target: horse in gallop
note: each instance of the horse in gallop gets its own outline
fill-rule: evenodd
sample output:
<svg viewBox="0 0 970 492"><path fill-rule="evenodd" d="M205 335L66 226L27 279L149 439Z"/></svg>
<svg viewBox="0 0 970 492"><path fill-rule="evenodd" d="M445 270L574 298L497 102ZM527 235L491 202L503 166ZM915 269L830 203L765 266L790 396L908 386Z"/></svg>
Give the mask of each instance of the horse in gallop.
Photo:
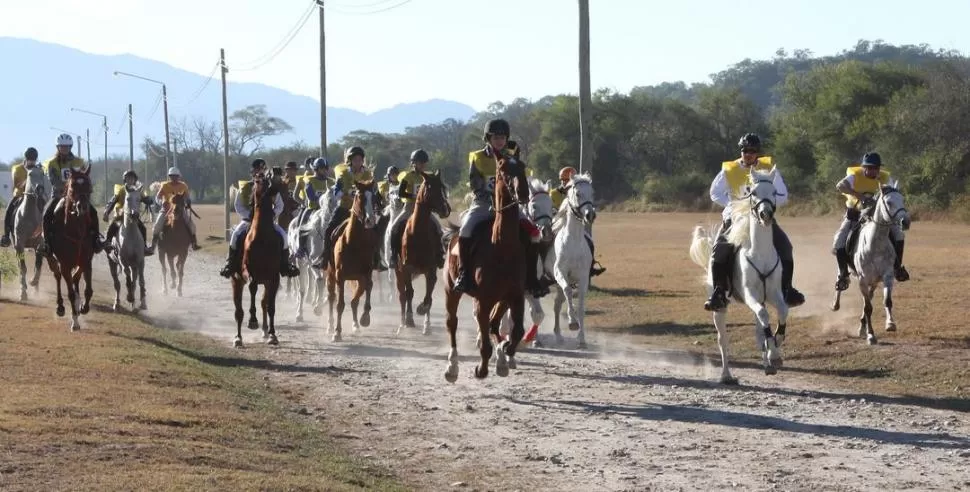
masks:
<svg viewBox="0 0 970 492"><path fill-rule="evenodd" d="M276 300L281 281L280 266L284 245L274 226L274 205L277 194L286 190L281 181L271 173L258 175L254 178L253 195L254 212L249 230L243 242L242 259L242 272L231 277L237 327L237 334L233 342L234 347L242 347L241 327L244 316L242 305L243 287L248 284L251 298L248 328L257 330L260 326L256 319L255 300L259 284L265 286L261 301L263 338L271 345L279 345L275 329Z"/></svg>
<svg viewBox="0 0 970 492"><path fill-rule="evenodd" d="M494 217L480 224L474 232L470 263L464 266L466 272L475 276L477 289L467 294L454 290L458 273L457 227L451 224L447 226L445 236L448 254L446 267L445 296L447 317L446 323L450 341L450 349L445 377L448 382L456 382L458 375L457 327L458 323L457 311L463 294L474 298L474 309L478 324L478 342L482 362L474 369L475 378L485 378L488 373L488 364L493 352L492 336L499 337L499 326L506 309L510 309L513 326L508 340L501 341L494 347L496 358L496 375L507 376L510 368L515 368L514 354L525 333L523 325L525 294L526 253L519 222L519 204L528 202L529 192L523 165L507 163L506 159L499 157L495 177L493 207L496 212Z"/></svg>
<svg viewBox="0 0 970 492"><path fill-rule="evenodd" d="M181 298L185 264L191 242L189 227L185 219L186 203L186 195L178 194L172 198L172 205L167 212L164 228L158 243L158 257L162 271L163 293L167 295L170 287L177 290L177 295ZM171 269L171 283L169 287L168 270Z"/></svg>
<svg viewBox="0 0 970 492"><path fill-rule="evenodd" d="M778 193L773 184L776 170L765 173L752 169L750 176L750 189L746 195L732 203L731 226L726 239L737 249L733 258L732 285L732 298L747 305L756 315L755 335L757 344L762 350L762 362L765 374L774 375L782 365L781 346L784 340L789 309L781 287L781 271L780 259L773 244L772 230ZM706 232L702 225L694 228L689 252L692 260L707 271L707 285L709 292L713 289L713 281L708 266L708 261L717 234L716 228ZM713 313L722 363L721 384L738 384L729 371L726 308ZM777 331L772 333L766 302L772 305L777 309L778 321Z"/></svg>
<svg viewBox="0 0 970 492"><path fill-rule="evenodd" d="M145 239L139 228L142 197L141 190L143 185L139 184L135 187L126 186L126 190L122 224L117 236L114 240L114 247L112 252L108 254L109 267L116 293L113 310L117 311L120 306L120 298L121 286L119 276L119 269L124 272L127 295L126 300L130 305L131 311L136 311L135 298L135 284L138 283L140 298L138 309L147 309L145 279Z"/></svg>
<svg viewBox="0 0 970 492"><path fill-rule="evenodd" d="M886 311L886 332L896 331L897 327L892 311L893 305L892 295L894 283L894 266L896 255L890 235L891 230L898 225L903 230L908 229L910 221L909 213L904 206L904 197L897 187L897 183L893 182L888 186L883 186L874 197L876 205L871 211L872 217L864 219L857 234L856 247L849 266L853 274L857 279L864 303L863 312L860 318L859 336L867 339L870 346L877 343L872 324L873 299L876 288L883 283L884 306ZM841 291L836 291L832 310L837 311L840 307Z"/></svg>
<svg viewBox="0 0 970 492"><path fill-rule="evenodd" d="M395 222L400 214L404 212L405 205L400 198L397 186L391 185L386 197L382 197L385 204L381 213L381 216L376 229L378 236L382 242L381 253L385 265L389 264L390 246L389 226ZM378 294L379 298L388 302L393 302L395 295L397 282L396 279L395 269L389 268L386 272L386 276L378 275L377 280ZM384 287L385 283L391 286L385 295Z"/></svg>
<svg viewBox="0 0 970 492"><path fill-rule="evenodd" d="M301 203L288 191L291 180L288 176L283 176L282 182L287 191L281 194L283 202L283 210L276 219L279 226L285 231L289 231L290 226L301 209ZM286 277L285 284L285 293L288 298L299 294L299 278ZM299 243L295 247L291 245L290 251L295 252L299 249ZM298 181L297 186L301 186Z"/></svg>
<svg viewBox="0 0 970 492"><path fill-rule="evenodd" d="M35 270L29 285L34 287L35 293L39 290L39 282L44 255L36 252L37 247L42 239L42 229L43 207L50 198L51 186L41 166L35 166L28 171L23 198L14 214L13 239L13 245L19 262L21 290L20 301L27 301L27 267L25 259L25 249L35 249Z"/></svg>
<svg viewBox="0 0 970 492"><path fill-rule="evenodd" d="M92 212L90 201L92 186L90 179L90 166L80 171L69 171L62 212L64 217L62 221L56 220L51 224L52 239L51 244L52 250L48 258L49 265L55 278L57 286L57 316L64 316L65 312L62 294L61 283L62 277L66 287L72 315L71 331L76 331L80 329L79 315L87 314L90 309L90 300L93 294L92 277L92 261L94 254L94 246L91 234L91 222L98 219ZM84 298L82 305L79 293L82 275L85 283Z"/></svg>
<svg viewBox="0 0 970 492"><path fill-rule="evenodd" d="M351 302L354 334L358 332L361 326L366 327L370 325L371 293L373 285L374 254L379 242L375 229L379 217L375 211L380 204L375 184L372 180L365 182L355 182L354 187L355 193L349 218L336 228L333 233L332 251L330 255L327 276L329 314L328 329L333 332L332 341L339 342L342 338L342 316L345 306L345 282L354 280L356 287ZM363 312L358 320L358 307L362 294L365 298ZM336 301L336 324L334 320L334 305Z"/></svg>
<svg viewBox="0 0 970 492"><path fill-rule="evenodd" d="M425 276L426 291L423 299L416 309L418 316L425 316L423 334L430 334L430 313L433 291L437 281L438 259L439 246L441 239L438 234L439 228L434 224L435 218L433 213L444 219L450 215L451 209L448 201L446 188L440 177L440 170L433 173L423 173L423 181L417 191L413 210L404 227L399 258L395 270L396 284L401 313L401 323L397 330L398 335L404 327L413 328L415 324L412 309L414 295L413 278L421 275Z"/></svg>
<svg viewBox="0 0 970 492"><path fill-rule="evenodd" d="M291 221L287 230L290 251L298 251L300 247L300 237L306 235L307 255L297 256L295 262L300 272L297 281L298 292L296 322L303 322L304 302L312 298L313 313L318 316L322 314L325 275L323 270L312 266L321 262L324 245L324 237L326 226L336 206L332 189L328 189L319 199L320 208L314 211L301 227L296 221ZM326 267L327 261L322 263Z"/></svg>

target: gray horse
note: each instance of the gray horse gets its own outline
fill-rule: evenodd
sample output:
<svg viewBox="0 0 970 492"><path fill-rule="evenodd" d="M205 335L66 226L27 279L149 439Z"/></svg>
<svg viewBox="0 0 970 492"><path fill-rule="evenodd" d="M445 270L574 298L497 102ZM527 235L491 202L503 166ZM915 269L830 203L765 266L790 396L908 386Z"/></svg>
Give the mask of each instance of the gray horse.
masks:
<svg viewBox="0 0 970 492"><path fill-rule="evenodd" d="M25 260L25 249L35 249L35 265L34 275L29 284L35 288L35 293L39 288L39 281L44 255L36 252L36 248L40 244L42 237L42 224L43 208L50 196L51 187L42 167L38 165L28 171L23 198L14 215L13 242L20 268L21 294L20 301L27 301L27 268Z"/></svg>
<svg viewBox="0 0 970 492"><path fill-rule="evenodd" d="M138 225L140 220L140 206L143 200L142 185L138 183L136 187L125 186L126 193L123 211L123 221L117 236L114 240L114 249L108 256L110 271L113 279L116 296L113 308L116 312L120 305L120 291L119 268L123 270L125 275L127 292L126 299L132 310L136 312L134 291L135 281L139 283L140 297L140 303L137 309L147 309L144 271L145 265L145 240Z"/></svg>

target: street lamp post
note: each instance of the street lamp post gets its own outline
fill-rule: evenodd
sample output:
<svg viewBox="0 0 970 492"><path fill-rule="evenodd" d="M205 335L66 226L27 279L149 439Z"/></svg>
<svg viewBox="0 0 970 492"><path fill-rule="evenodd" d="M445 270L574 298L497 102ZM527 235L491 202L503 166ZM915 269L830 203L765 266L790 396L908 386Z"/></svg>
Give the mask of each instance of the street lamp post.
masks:
<svg viewBox="0 0 970 492"><path fill-rule="evenodd" d="M139 79L158 84L162 86L163 109L165 125L166 157L165 155L166 168L170 167L171 149L170 143L169 122L167 100L167 91L166 84L160 81L129 73L120 71L113 71L114 75L117 76L121 75ZM145 180L150 178L146 175Z"/></svg>
<svg viewBox="0 0 970 492"><path fill-rule="evenodd" d="M107 116L103 114L98 113L83 109L71 107L71 111L75 111L102 117L102 124L104 135L104 180L105 184L104 195L104 199L107 203L109 193L108 162L108 133Z"/></svg>

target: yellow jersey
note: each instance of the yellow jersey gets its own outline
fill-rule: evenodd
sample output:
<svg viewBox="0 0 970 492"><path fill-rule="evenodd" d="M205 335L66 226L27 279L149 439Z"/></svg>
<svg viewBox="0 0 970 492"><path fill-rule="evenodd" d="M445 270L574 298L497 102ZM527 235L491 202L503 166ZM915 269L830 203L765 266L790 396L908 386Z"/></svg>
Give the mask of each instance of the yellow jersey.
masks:
<svg viewBox="0 0 970 492"><path fill-rule="evenodd" d="M874 195L880 190L882 186L889 184L890 172L881 168L877 178L870 178L865 176L863 167L859 166L847 167L846 176L853 176L853 188L857 193L864 194L866 193ZM848 194L843 194L846 198L846 206L849 208L858 208L860 204L858 200L853 196Z"/></svg>
<svg viewBox="0 0 970 492"><path fill-rule="evenodd" d="M177 195L186 195L187 198L189 189L187 184L183 180L177 183L172 181L166 181L161 187L158 194L162 202L171 204L173 198Z"/></svg>
<svg viewBox="0 0 970 492"><path fill-rule="evenodd" d="M353 197L352 193L355 183L371 181L374 179L371 170L363 165L356 173L352 171L350 164L344 163L337 165L334 169L335 180L340 184L343 195L340 202L340 207L348 209L353 205Z"/></svg>
<svg viewBox="0 0 970 492"><path fill-rule="evenodd" d="M722 169L730 189L732 200L740 199L744 194L747 187L750 183L750 169L741 165L740 159L732 161L727 161L722 163ZM758 157L757 162L754 167L755 170L768 172L773 168L772 157L768 156Z"/></svg>

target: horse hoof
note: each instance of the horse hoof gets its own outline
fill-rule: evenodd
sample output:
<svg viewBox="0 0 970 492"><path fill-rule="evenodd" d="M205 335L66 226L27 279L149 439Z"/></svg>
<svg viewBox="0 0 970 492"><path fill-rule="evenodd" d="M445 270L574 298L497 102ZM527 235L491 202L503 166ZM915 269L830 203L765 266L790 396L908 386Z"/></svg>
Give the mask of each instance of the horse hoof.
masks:
<svg viewBox="0 0 970 492"><path fill-rule="evenodd" d="M26 292L22 292L20 296L20 301L22 302L26 302L28 299L27 293Z"/></svg>
<svg viewBox="0 0 970 492"><path fill-rule="evenodd" d="M75 332L80 330L81 326L79 322L75 320L75 321L72 322L70 329L71 332Z"/></svg>
<svg viewBox="0 0 970 492"><path fill-rule="evenodd" d="M543 348L543 344L540 342L538 338L536 338L532 343L532 348L537 348L535 349L542 348Z"/></svg>
<svg viewBox="0 0 970 492"><path fill-rule="evenodd" d="M457 381L458 377L458 373L457 369L452 370L450 367L445 373L445 377L446 381L450 383L454 383Z"/></svg>
<svg viewBox="0 0 970 492"><path fill-rule="evenodd" d="M367 327L370 325L370 313L368 312L364 312L361 317L360 320L360 326Z"/></svg>
<svg viewBox="0 0 970 492"><path fill-rule="evenodd" d="M342 338L340 334L338 333L334 333L331 339L332 342L341 342L342 340Z"/></svg>
<svg viewBox="0 0 970 492"><path fill-rule="evenodd" d="M767 375L774 375L778 373L777 368L772 365L769 362L769 365L765 366L764 369L764 373Z"/></svg>
<svg viewBox="0 0 970 492"><path fill-rule="evenodd" d="M142 301L139 305L139 310L147 310L147 304L143 299Z"/></svg>
<svg viewBox="0 0 970 492"><path fill-rule="evenodd" d="M28 284L32 287L39 287L39 281L37 280L31 280Z"/></svg>
<svg viewBox="0 0 970 492"><path fill-rule="evenodd" d="M517 369L517 365L514 358L515 357L509 356L508 361L508 368L511 369Z"/></svg>
<svg viewBox="0 0 970 492"><path fill-rule="evenodd" d="M295 319L295 322L298 323L302 323L304 322L304 318L302 315L298 315Z"/></svg>
<svg viewBox="0 0 970 492"><path fill-rule="evenodd" d="M418 305L416 309L416 313L420 316L424 316L428 313L429 309L429 306L423 303Z"/></svg>
<svg viewBox="0 0 970 492"><path fill-rule="evenodd" d="M64 306L57 306L56 311L56 313L58 317L62 317L65 316L65 310Z"/></svg>
<svg viewBox="0 0 970 492"><path fill-rule="evenodd" d="M889 332L895 332L897 329L897 325L894 323L888 323L886 326L886 331Z"/></svg>
<svg viewBox="0 0 970 492"><path fill-rule="evenodd" d="M867 340L868 344L872 346L879 344L876 338L877 337L869 337Z"/></svg>
<svg viewBox="0 0 970 492"><path fill-rule="evenodd" d="M720 383L725 385L734 386L738 385L739 384L739 380L735 377L731 376L722 376L720 379Z"/></svg>
<svg viewBox="0 0 970 492"><path fill-rule="evenodd" d="M496 375L500 377L507 377L509 374L509 360L503 349L499 348L496 353Z"/></svg>
<svg viewBox="0 0 970 492"><path fill-rule="evenodd" d="M479 379L482 379L488 376L488 371L487 367L483 368L477 367L474 370L474 376Z"/></svg>
<svg viewBox="0 0 970 492"><path fill-rule="evenodd" d="M117 311L121 308L120 307L118 303L114 303L116 304L113 304L112 309L113 312L119 312Z"/></svg>
<svg viewBox="0 0 970 492"><path fill-rule="evenodd" d="M579 329L579 323L577 322L573 322L569 323L568 327L570 331L578 331Z"/></svg>
<svg viewBox="0 0 970 492"><path fill-rule="evenodd" d="M314 307L313 311L314 315L319 316L321 316L323 311L322 307Z"/></svg>
<svg viewBox="0 0 970 492"><path fill-rule="evenodd" d="M233 347L235 348L239 348L243 347L243 342L241 337L235 337L233 341Z"/></svg>
<svg viewBox="0 0 970 492"><path fill-rule="evenodd" d="M578 342L578 349L582 350L586 350L589 348L588 347L587 343L583 340L582 340Z"/></svg>
<svg viewBox="0 0 970 492"><path fill-rule="evenodd" d="M267 344L273 346L277 346L280 344L276 335L270 335L268 339Z"/></svg>
<svg viewBox="0 0 970 492"><path fill-rule="evenodd" d="M80 310L80 314L84 315L89 314L90 310L90 306L86 304L82 306Z"/></svg>
<svg viewBox="0 0 970 492"><path fill-rule="evenodd" d="M254 330L261 328L258 322L258 321L254 319L250 319L250 320L247 325L249 329Z"/></svg>
<svg viewBox="0 0 970 492"><path fill-rule="evenodd" d="M776 359L772 359L769 361L772 367L778 368L778 369L782 368L784 364L782 358L778 358Z"/></svg>
<svg viewBox="0 0 970 492"><path fill-rule="evenodd" d="M399 335L401 334L404 327L403 323L402 325L399 325L395 331L395 335Z"/></svg>
<svg viewBox="0 0 970 492"><path fill-rule="evenodd" d="M431 335L431 331L430 327L425 326L422 332L422 335L427 336Z"/></svg>

